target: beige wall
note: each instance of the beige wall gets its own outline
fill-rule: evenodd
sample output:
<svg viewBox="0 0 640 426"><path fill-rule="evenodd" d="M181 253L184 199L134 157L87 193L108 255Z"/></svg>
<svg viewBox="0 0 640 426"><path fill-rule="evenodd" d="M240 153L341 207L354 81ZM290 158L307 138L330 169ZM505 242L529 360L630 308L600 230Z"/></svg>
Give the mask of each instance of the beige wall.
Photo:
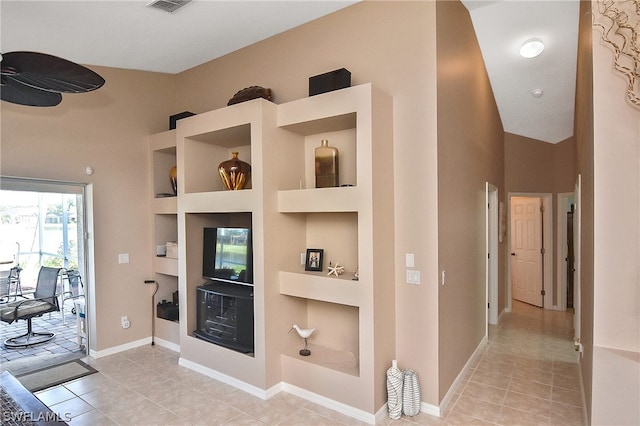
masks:
<svg viewBox="0 0 640 426"><path fill-rule="evenodd" d="M106 85L93 93L63 95L63 102L55 108L35 108L0 102L2 120L0 146L1 152L0 175L89 183L93 185L95 230L93 238L95 249L95 283L97 339L91 341L91 350L102 350L150 336L150 288L142 282L150 277L150 232L147 135L168 128L168 115L173 114L174 86L172 76L154 73L129 71L107 68L91 67L106 79ZM118 264L118 253L130 253L130 264ZM132 326L124 331L120 326L120 318L127 314ZM96 172L91 176L84 174L87 165L93 166ZM89 277L85 277L85 283L89 284Z"/></svg>
<svg viewBox="0 0 640 426"><path fill-rule="evenodd" d="M559 193L573 192L576 178L574 162L575 141L573 137L567 139L556 144L552 144L510 133L505 133L505 185L506 193L552 193L553 206L552 213L552 225L554 241L545 243L546 247L552 246L555 251L556 241L559 237L557 228L558 222L557 197ZM557 305L557 270L559 266L556 261L558 257L555 253L553 259L553 281L552 285L553 299L553 304Z"/></svg>
<svg viewBox="0 0 640 426"><path fill-rule="evenodd" d="M626 99L626 81L613 69L613 50L600 42L601 32L593 30L593 198L593 260L593 371L591 419L594 424L640 424L638 397L640 393L640 262L640 223L639 219L640 201L640 107L631 105Z"/></svg>
<svg viewBox="0 0 640 426"><path fill-rule="evenodd" d="M439 286L439 397L443 398L460 371L485 335L487 305L485 275L486 252L485 239L485 217L486 213L485 182L489 182L498 188L500 200L504 200L504 132L468 11L460 2L437 2L438 115L438 197L439 269L446 270L446 286ZM499 265L504 265L505 243L499 245ZM504 268L500 268L499 283L504 296Z"/></svg>
<svg viewBox="0 0 640 426"><path fill-rule="evenodd" d="M593 325L593 201L593 145L594 141L593 126L593 74L591 14L591 1L580 1L580 10L578 54L576 84L576 91L574 133L576 140L576 174L580 174L582 178L581 205L581 225L582 229L580 249L582 261L580 270L581 282L581 339L584 346L584 352L580 364L588 416L591 411L591 400L593 345L592 333Z"/></svg>
<svg viewBox="0 0 640 426"><path fill-rule="evenodd" d="M362 2L333 14L177 75L177 110L188 110L197 113L224 106L236 91L254 84L272 88L275 103L280 103L308 96L308 77L343 67L352 72L352 85L370 82L394 98L394 166L395 170L396 258L396 283L396 304L397 358L400 367L416 369L421 378L423 401L436 405L440 402L438 389L437 326L437 210L435 26L435 2ZM422 284L416 287L405 284L404 253L414 253L416 269L421 270Z"/></svg>
<svg viewBox="0 0 640 426"><path fill-rule="evenodd" d="M613 71L612 52L600 42L601 33L592 29L591 18L592 2L581 1L575 128L576 146L576 172L582 175L582 234L581 301L582 305L581 332L584 354L580 361L589 421L594 424L638 424L640 417L637 407L638 390L640 386L640 298L638 283L640 279L640 225L638 221L638 208L640 204L640 111L625 101L625 81Z"/></svg>
<svg viewBox="0 0 640 426"><path fill-rule="evenodd" d="M505 184L507 192L554 193L570 192L574 191L575 178L574 155L574 138L569 138L556 144L552 144L505 132Z"/></svg>

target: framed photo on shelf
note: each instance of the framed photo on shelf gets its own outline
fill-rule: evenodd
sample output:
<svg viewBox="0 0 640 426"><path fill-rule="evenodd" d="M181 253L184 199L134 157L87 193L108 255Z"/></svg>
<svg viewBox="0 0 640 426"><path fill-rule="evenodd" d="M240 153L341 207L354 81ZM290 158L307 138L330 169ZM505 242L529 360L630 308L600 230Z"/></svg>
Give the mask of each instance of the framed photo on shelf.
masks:
<svg viewBox="0 0 640 426"><path fill-rule="evenodd" d="M305 271L322 271L323 267L323 249L307 249L306 254L305 267Z"/></svg>

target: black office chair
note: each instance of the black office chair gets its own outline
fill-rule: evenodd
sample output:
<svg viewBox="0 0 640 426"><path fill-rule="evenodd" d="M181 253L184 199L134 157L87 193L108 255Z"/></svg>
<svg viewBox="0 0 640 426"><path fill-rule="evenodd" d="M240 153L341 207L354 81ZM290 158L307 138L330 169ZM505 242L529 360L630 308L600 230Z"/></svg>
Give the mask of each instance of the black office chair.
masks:
<svg viewBox="0 0 640 426"><path fill-rule="evenodd" d="M35 291L33 298L26 298L5 304L0 306L0 320L9 324L22 319L27 321L27 333L22 335L6 339L4 342L5 347L10 348L26 347L46 342L54 338L55 333L48 332L44 333L34 332L32 328L32 318L41 316L46 313L59 311L59 306L56 292L60 272L60 268L41 267L39 273Z"/></svg>

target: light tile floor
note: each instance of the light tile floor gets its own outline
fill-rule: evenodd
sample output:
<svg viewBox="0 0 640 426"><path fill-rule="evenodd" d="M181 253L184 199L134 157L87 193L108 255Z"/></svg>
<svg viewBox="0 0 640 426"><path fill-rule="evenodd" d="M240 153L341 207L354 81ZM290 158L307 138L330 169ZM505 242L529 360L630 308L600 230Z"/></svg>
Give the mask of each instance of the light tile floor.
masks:
<svg viewBox="0 0 640 426"><path fill-rule="evenodd" d="M580 389L578 354L573 347L573 313L545 310L513 300L513 312L503 315L499 326L490 327L488 343L474 362L457 388L449 406L445 411L444 419L450 424L546 425L584 425L582 396Z"/></svg>
<svg viewBox="0 0 640 426"><path fill-rule="evenodd" d="M279 394L265 402L244 392L177 365L178 354L161 347L146 346L102 358L86 360L100 372L35 394L72 425L315 425L360 425L358 421L286 393ZM443 417L439 418L424 414L397 420L384 419L382 424L395 426L428 425L584 425L578 370L578 356L572 345L572 314L545 310L514 301L513 312L504 315L499 326L491 327L489 342L484 346L455 390Z"/></svg>

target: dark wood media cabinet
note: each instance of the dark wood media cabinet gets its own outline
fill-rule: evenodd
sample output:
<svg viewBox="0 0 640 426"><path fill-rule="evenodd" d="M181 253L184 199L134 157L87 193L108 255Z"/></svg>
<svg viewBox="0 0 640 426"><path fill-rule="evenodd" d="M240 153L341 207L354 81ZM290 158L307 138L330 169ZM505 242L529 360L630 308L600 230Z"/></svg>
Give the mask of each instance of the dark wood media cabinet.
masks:
<svg viewBox="0 0 640 426"><path fill-rule="evenodd" d="M216 281L197 287L197 328L194 332L194 336L218 345L243 353L254 353L254 321L253 298L253 287Z"/></svg>

